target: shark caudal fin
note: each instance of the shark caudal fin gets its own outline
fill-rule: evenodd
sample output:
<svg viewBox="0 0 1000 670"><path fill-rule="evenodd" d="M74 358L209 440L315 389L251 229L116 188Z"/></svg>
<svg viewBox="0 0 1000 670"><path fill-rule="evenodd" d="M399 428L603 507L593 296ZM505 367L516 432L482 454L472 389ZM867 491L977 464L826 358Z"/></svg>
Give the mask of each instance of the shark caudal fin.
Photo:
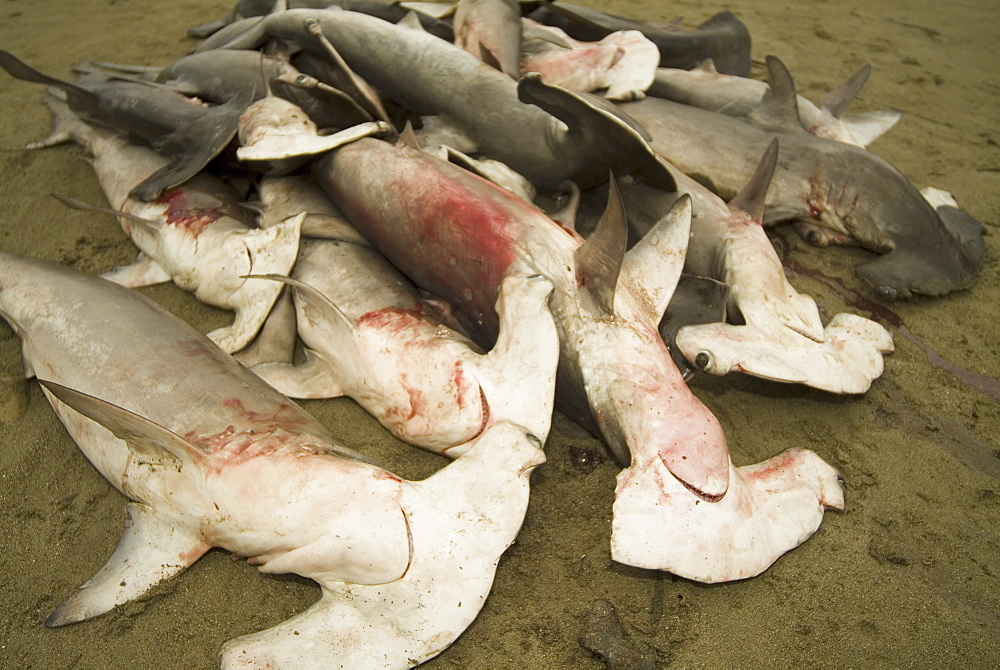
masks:
<svg viewBox="0 0 1000 670"><path fill-rule="evenodd" d="M196 524L189 528L183 519L156 505L158 501L144 498L142 492L129 490L127 483L123 491L136 501L128 505L129 518L120 544L106 564L72 596L53 612L45 624L53 627L81 621L104 613L119 605L138 598L159 582L184 570L200 557L210 547L200 536ZM126 443L136 461L149 463L153 467L180 467L202 457L205 452L172 432L136 414L100 399L49 381L39 380L48 395L108 429Z"/></svg>

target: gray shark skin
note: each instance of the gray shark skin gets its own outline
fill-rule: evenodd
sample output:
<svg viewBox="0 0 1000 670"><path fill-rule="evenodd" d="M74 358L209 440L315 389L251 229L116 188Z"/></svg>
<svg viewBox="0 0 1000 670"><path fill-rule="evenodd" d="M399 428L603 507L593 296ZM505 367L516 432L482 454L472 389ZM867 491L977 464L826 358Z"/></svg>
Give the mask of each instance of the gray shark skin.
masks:
<svg viewBox="0 0 1000 670"><path fill-rule="evenodd" d="M657 45L661 54L660 66L691 69L707 58L712 58L720 72L745 77L749 76L751 40L748 28L730 11L723 11L708 19L692 31L670 24L652 21L640 21L612 15L587 7L560 2L543 2L540 8L529 14L529 18L560 27L577 40L596 41L612 32L622 30L639 30Z"/></svg>
<svg viewBox="0 0 1000 670"><path fill-rule="evenodd" d="M669 175L659 170L651 150L640 132L616 114L613 107L598 100L544 84L538 76L527 76L516 82L461 49L428 34L395 25L357 12L338 10L291 10L264 17L242 36L231 41L226 48L253 48L270 39L284 39L323 56L324 50L306 26L317 23L325 36L357 74L384 94L419 114L442 114L450 117L475 141L483 154L506 163L535 183L555 188L568 178L584 186L606 181L608 170L651 169L665 186L673 185Z"/></svg>
<svg viewBox="0 0 1000 670"><path fill-rule="evenodd" d="M504 420L488 428L464 455L423 482L403 480L340 444L323 425L229 357L196 330L140 294L64 266L0 253L0 312L22 339L26 368L39 377L53 409L91 463L128 499L129 521L118 549L97 573L53 612L45 624L53 628L89 619L140 597L158 583L182 572L213 546L223 547L271 574L292 572L320 583L323 596L312 607L276 627L228 641L222 650L222 668L319 669L333 667L371 669L408 668L441 652L473 621L491 588L496 564L520 527L528 501L528 473L545 460L538 440L522 427ZM551 403L552 387L529 377L523 391L543 405Z"/></svg>
<svg viewBox="0 0 1000 670"><path fill-rule="evenodd" d="M0 51L0 67L19 79L57 87L65 92L69 107L84 120L110 129L153 148L162 155L170 159L168 164L134 188L134 196L146 202L157 199L166 189L179 185L199 172L229 144L236 134L239 117L252 98L252 91L239 91L226 104L210 107L192 100L176 92L135 82L123 81L98 73L87 75L74 83L65 82L37 72L6 51ZM46 145L65 138L49 138L38 145Z"/></svg>
<svg viewBox="0 0 1000 670"><path fill-rule="evenodd" d="M653 147L672 164L726 198L732 197L748 182L762 154L774 137L780 138L782 152L769 189L764 216L765 224L798 219L815 222L881 256L855 269L873 288L881 299L907 298L914 294L935 296L971 286L981 266L985 249L980 225L966 221L952 222L941 217L906 177L884 159L859 147L820 138L790 124L765 129L736 118L653 97L619 106L643 125L654 138Z"/></svg>
<svg viewBox="0 0 1000 670"><path fill-rule="evenodd" d="M690 229L690 203L683 198L624 259L626 227L617 190L599 226L587 241L504 189L417 149L366 138L339 149L313 165L313 176L354 224L385 256L421 287L451 302L481 345L487 348L498 334L498 316L492 307L503 279L513 273L542 274L555 287L549 302L560 338L558 403L567 414L602 437L627 468L619 474L612 526L612 557L628 565L669 571L696 580L711 582L753 577L816 531L825 508L841 508L843 499L835 471L812 452L792 449L758 466L737 469L732 465L721 426L708 409L689 391L656 328L679 276Z"/></svg>

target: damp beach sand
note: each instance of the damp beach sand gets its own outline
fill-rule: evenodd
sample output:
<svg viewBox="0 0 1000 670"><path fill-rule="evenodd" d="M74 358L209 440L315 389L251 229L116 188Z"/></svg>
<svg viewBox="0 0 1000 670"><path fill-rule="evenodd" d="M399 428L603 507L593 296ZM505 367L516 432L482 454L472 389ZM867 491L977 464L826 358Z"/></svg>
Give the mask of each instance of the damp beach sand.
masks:
<svg viewBox="0 0 1000 670"><path fill-rule="evenodd" d="M693 378L691 388L721 419L737 466L757 462L792 446L808 446L840 470L847 483L847 510L828 514L816 535L756 579L708 586L611 562L608 543L616 467L599 442L559 414L547 448L548 463L534 473L531 504L521 535L500 563L492 596L471 628L427 668L601 668L604 664L576 642L597 598L612 602L632 640L655 647L663 667L935 667L957 662L967 667L995 667L1000 651L1000 400L951 373L934 356L989 380L1000 380L1000 130L1000 73L995 66L1000 2L828 0L790 4L735 0L717 6L687 1L600 3L606 11L665 22L682 15L692 25L727 7L747 24L753 37L754 76L761 77L766 54L782 57L804 95L816 99L869 61L873 76L850 111L899 108L902 122L870 147L902 170L919 187L931 185L953 192L964 207L987 226L988 259L974 288L945 297L876 307L895 337L897 351L886 359L886 372L863 397L845 397L738 376ZM4 325L0 336L0 478L0 668L213 668L223 640L269 627L308 607L319 596L317 587L294 576L268 576L215 549L184 574L156 588L144 599L87 622L52 631L42 625L51 611L102 565L116 546L125 521L124 498L93 469L68 437L35 383L21 382L19 339ZM144 2L137 0L0 0L0 45L46 73L69 78L71 65L80 59L162 65L191 49L185 28L220 17L232 7L228 0ZM132 261L135 249L110 217L66 209L47 194L56 192L103 204L96 178L75 146L38 151L0 151L0 249L29 256L50 258L95 274ZM856 294L870 297L851 268L869 254L858 249L811 249L788 228L775 231L775 243L793 259L792 284L815 297L827 317L844 310L873 316ZM439 457L399 444L350 400L303 403L345 441L411 479L427 476L445 463ZM8 148L45 136L49 123L40 88L0 74L0 146ZM230 319L168 284L143 291L206 332Z"/></svg>

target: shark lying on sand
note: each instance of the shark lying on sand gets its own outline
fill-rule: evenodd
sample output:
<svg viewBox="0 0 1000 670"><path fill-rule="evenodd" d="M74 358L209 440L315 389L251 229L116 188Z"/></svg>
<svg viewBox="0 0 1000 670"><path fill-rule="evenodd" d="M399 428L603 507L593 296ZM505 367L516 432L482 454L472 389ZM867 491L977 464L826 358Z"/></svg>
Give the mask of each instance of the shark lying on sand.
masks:
<svg viewBox="0 0 1000 670"><path fill-rule="evenodd" d="M487 428L460 458L423 482L405 481L340 444L325 427L228 356L196 330L140 294L63 266L0 253L0 313L22 338L26 370L38 377L53 408L90 462L128 499L128 522L119 547L100 570L51 614L46 624L52 628L88 619L140 598L158 583L182 572L213 546L223 547L270 574L295 573L320 583L323 597L313 606L276 627L226 642L221 666L318 670L333 667L368 669L406 668L433 657L454 641L476 616L490 590L497 563L522 523L528 500L528 473L545 459L531 428L501 420ZM541 375L522 377L524 397L551 411L553 370L537 370ZM552 368L558 344L548 341Z"/></svg>
<svg viewBox="0 0 1000 670"><path fill-rule="evenodd" d="M953 217L936 210L904 175L882 158L859 147L814 136L802 127L797 110L795 89L787 70L778 59L768 56L770 91L754 114L755 123L654 97L637 102L621 103L620 107L650 132L655 150L672 164L728 199L745 186L773 137L781 138L782 156L772 178L764 213L765 223L805 219L814 238L824 229L834 241L855 243L881 256L855 268L881 299L905 298L915 294L934 296L971 286L982 265L985 249L982 225L968 217Z"/></svg>
<svg viewBox="0 0 1000 670"><path fill-rule="evenodd" d="M670 571L695 580L714 582L754 576L813 533L827 508L842 508L843 498L836 472L813 452L793 449L757 466L736 469L731 463L721 427L711 412L690 393L656 329L680 273L689 236L690 203L684 198L625 256L625 218L614 188L605 217L587 241L506 190L416 149L366 138L332 152L312 167L315 178L359 230L416 284L452 303L482 346L489 346L498 334L498 316L492 307L503 279L513 272L541 273L555 286L550 302L561 341L559 403L566 413L601 436L627 468L619 475L612 534L612 557L630 565Z"/></svg>

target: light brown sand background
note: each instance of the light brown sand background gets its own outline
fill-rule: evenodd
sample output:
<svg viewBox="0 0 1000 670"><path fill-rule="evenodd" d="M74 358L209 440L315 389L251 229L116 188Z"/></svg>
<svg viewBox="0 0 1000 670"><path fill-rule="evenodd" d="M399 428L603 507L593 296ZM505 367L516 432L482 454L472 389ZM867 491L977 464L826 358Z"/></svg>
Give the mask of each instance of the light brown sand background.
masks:
<svg viewBox="0 0 1000 670"><path fill-rule="evenodd" d="M612 600L634 637L657 647L672 667L987 667L1000 663L1000 483L1000 403L931 365L923 353L894 329L898 351L887 359L887 371L864 397L842 397L740 377L694 379L693 389L721 420L736 464L754 463L791 446L808 446L840 469L848 483L846 512L828 513L818 534L758 578L711 587L611 562L608 541L616 466L609 459L587 475L571 467L569 447L600 448L585 432L559 415L548 448L549 463L534 474L532 503L521 536L499 565L495 588L481 615L456 644L427 666L438 668L602 668L577 642L582 620L596 597ZM892 307L922 340L959 366L999 379L1000 158L998 49L1000 1L836 0L792 3L735 0L726 4L748 24L754 39L755 76L765 55L779 54L796 77L801 93L816 98L869 61L875 70L853 111L897 107L905 113L900 125L872 147L917 183L948 189L989 228L989 258L974 289L937 300L919 299ZM319 595L315 586L295 577L270 577L217 549L145 599L88 622L53 631L42 627L47 614L101 566L117 544L124 522L124 500L86 462L32 382L27 412L0 432L0 668L211 668L223 640L270 626L307 607ZM162 65L187 52L186 27L219 17L230 8L229 0L1 0L0 46L54 76L65 76L78 58ZM96 180L77 148L0 152L0 249L54 259L93 273L130 261L135 251L112 219L65 209L47 195L52 190L93 202L104 202ZM364 449L409 478L426 476L445 461L395 442L349 400L305 404L350 444ZM49 124L40 88L0 74L0 145L9 147L43 136ZM711 4L621 1L600 5L616 12L663 21L682 15L695 24L724 6ZM863 290L851 269L866 252L810 249L785 230L796 258ZM171 285L146 292L207 332L229 316L206 308ZM16 398L20 345L10 329L0 327L1 401ZM791 281L833 314L845 307L829 286L798 276Z"/></svg>

